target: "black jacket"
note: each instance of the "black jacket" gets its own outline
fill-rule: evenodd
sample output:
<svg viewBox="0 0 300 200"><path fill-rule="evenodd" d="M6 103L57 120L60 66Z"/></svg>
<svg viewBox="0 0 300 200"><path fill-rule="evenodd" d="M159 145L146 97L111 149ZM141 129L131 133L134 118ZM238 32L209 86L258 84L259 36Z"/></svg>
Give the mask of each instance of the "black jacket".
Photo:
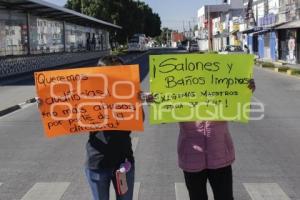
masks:
<svg viewBox="0 0 300 200"><path fill-rule="evenodd" d="M115 169L119 168L120 164L124 162L127 158L133 165L134 161L131 140L131 136L130 138L131 131L99 131L95 132L90 132L89 139L86 146L87 154L87 160L86 164L89 169Z"/></svg>

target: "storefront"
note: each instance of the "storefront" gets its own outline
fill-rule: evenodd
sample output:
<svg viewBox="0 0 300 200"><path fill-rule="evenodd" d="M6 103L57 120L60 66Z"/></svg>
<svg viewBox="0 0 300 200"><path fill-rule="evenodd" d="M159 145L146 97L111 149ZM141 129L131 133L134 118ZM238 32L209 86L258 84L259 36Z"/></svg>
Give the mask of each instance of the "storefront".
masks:
<svg viewBox="0 0 300 200"><path fill-rule="evenodd" d="M264 34L258 34L258 54L259 58L264 58L264 54L265 52L264 53L265 47L264 49L265 43Z"/></svg>
<svg viewBox="0 0 300 200"><path fill-rule="evenodd" d="M276 32L274 31L272 31L269 33L270 37L270 58L274 61L278 59L278 41L277 37L278 39Z"/></svg>
<svg viewBox="0 0 300 200"><path fill-rule="evenodd" d="M268 60L272 60L274 61L278 59L278 55L277 48L278 50L277 40L277 36L276 32L272 30L267 30L269 31L263 31L258 34L253 34L256 35L257 35L258 45L258 54L259 58L265 59ZM255 40L254 37L253 40Z"/></svg>
<svg viewBox="0 0 300 200"><path fill-rule="evenodd" d="M288 62L286 63L295 64L300 63L300 20L290 22L281 26L277 27L279 43L278 45L278 49L279 59Z"/></svg>
<svg viewBox="0 0 300 200"><path fill-rule="evenodd" d="M265 32L261 35L259 35L259 53L260 57L269 60L273 60L273 61L277 60L277 37L276 32L272 31L267 31L269 32Z"/></svg>

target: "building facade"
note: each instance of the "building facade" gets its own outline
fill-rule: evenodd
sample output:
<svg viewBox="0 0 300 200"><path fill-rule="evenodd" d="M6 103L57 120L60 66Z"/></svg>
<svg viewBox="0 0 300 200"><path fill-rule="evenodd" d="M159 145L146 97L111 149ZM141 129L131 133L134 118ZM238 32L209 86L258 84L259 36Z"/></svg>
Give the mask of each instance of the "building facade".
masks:
<svg viewBox="0 0 300 200"><path fill-rule="evenodd" d="M171 44L172 42L171 46L173 47L177 47L179 43L180 43L185 40L185 37L183 33L178 33L180 32L173 31L171 34Z"/></svg>
<svg viewBox="0 0 300 200"><path fill-rule="evenodd" d="M41 16L30 15L28 20L30 29L28 38L27 23L27 15L26 13L11 9L9 10L5 9L1 9L0 16L0 56L9 56L35 54L51 53L68 52L74 52L90 50L104 50L109 48L109 34L108 30L95 27L85 26L58 20L48 19ZM93 37L95 42L92 44ZM30 51L28 48L30 45ZM90 48L87 46L90 45Z"/></svg>
<svg viewBox="0 0 300 200"><path fill-rule="evenodd" d="M95 59L110 53L109 33L122 28L118 26L95 18L93 18L82 14L41 0L20 0L16 1L0 0L0 77L42 69L76 62L91 59Z"/></svg>
<svg viewBox="0 0 300 200"><path fill-rule="evenodd" d="M214 26L218 26L212 22L216 21L218 20L213 20L213 19L221 17L223 13L226 13L229 9L230 6L227 4L219 4L217 5L206 5L202 7L198 10L198 28L199 36L198 41L200 50L204 51L208 50L212 50L214 46L213 41L214 43L214 36L213 38L214 30Z"/></svg>
<svg viewBox="0 0 300 200"><path fill-rule="evenodd" d="M216 51L223 49L227 45L240 45L242 37L239 31L239 27L243 18L244 9L243 4L240 0L224 0L222 4L210 5L206 5L200 8L198 11L199 42L200 50L206 50L210 49Z"/></svg>
<svg viewBox="0 0 300 200"><path fill-rule="evenodd" d="M257 0L252 2L247 0L244 5L252 4L251 8L253 12L255 23L254 25L246 24L247 29L242 32L247 39L247 42L251 52L257 55L260 59L276 61L280 61L292 64L300 63L300 17L300 9L300 0Z"/></svg>

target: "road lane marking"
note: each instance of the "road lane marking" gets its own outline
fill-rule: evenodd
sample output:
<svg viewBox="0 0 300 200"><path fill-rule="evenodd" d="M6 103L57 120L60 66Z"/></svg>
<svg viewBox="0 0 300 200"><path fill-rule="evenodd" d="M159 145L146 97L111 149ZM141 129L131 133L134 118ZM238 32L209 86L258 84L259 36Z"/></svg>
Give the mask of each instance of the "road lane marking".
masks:
<svg viewBox="0 0 300 200"><path fill-rule="evenodd" d="M63 195L69 186L71 184L68 182L54 182L52 183L37 183L25 194L21 200L60 200Z"/></svg>
<svg viewBox="0 0 300 200"><path fill-rule="evenodd" d="M133 200L138 200L139 198L140 184L141 186L140 182L136 182L134 185L134 187Z"/></svg>
<svg viewBox="0 0 300 200"><path fill-rule="evenodd" d="M185 183L175 183L175 190L176 200L189 200L189 197L187 189ZM213 196L212 190L209 183L207 185L208 196L209 200L213 200L214 199Z"/></svg>
<svg viewBox="0 0 300 200"><path fill-rule="evenodd" d="M139 138L137 137L133 137L132 140L132 149L134 153L137 147L138 141L139 143Z"/></svg>
<svg viewBox="0 0 300 200"><path fill-rule="evenodd" d="M176 200L189 200L189 197L188 192L184 183L175 183L175 190Z"/></svg>
<svg viewBox="0 0 300 200"><path fill-rule="evenodd" d="M4 119L8 117L12 116L18 113L19 112L20 112L28 108L33 106L34 104L33 103L31 104L25 105L19 109L7 114L0 117L0 121L2 119Z"/></svg>
<svg viewBox="0 0 300 200"><path fill-rule="evenodd" d="M134 184L133 199L134 200L138 200L139 198L140 182L135 182ZM110 199L112 200L116 200L116 197L114 188L112 184L111 183L110 190Z"/></svg>
<svg viewBox="0 0 300 200"><path fill-rule="evenodd" d="M252 200L290 200L290 199L277 183L243 183L243 184L250 196Z"/></svg>
<svg viewBox="0 0 300 200"><path fill-rule="evenodd" d="M2 185L1 181L0 183L0 187Z"/></svg>

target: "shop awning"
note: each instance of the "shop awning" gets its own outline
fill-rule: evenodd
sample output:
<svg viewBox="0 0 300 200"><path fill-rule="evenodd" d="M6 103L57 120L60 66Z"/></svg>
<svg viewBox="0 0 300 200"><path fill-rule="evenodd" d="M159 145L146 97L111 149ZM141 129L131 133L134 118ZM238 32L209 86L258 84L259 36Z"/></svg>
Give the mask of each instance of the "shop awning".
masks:
<svg viewBox="0 0 300 200"><path fill-rule="evenodd" d="M251 33L254 35L259 34L270 31L272 29L265 29L255 32Z"/></svg>
<svg viewBox="0 0 300 200"><path fill-rule="evenodd" d="M234 30L229 33L231 34L235 34L239 32L239 30Z"/></svg>
<svg viewBox="0 0 300 200"><path fill-rule="evenodd" d="M243 34L246 34L254 32L254 28L252 28L242 31Z"/></svg>
<svg viewBox="0 0 300 200"><path fill-rule="evenodd" d="M255 27L242 31L243 34L251 34L249 33L254 34L264 31L263 32L266 30L262 27Z"/></svg>
<svg viewBox="0 0 300 200"><path fill-rule="evenodd" d="M292 21L284 24L275 28L276 29L289 29L300 28L300 20L294 20L296 21Z"/></svg>

